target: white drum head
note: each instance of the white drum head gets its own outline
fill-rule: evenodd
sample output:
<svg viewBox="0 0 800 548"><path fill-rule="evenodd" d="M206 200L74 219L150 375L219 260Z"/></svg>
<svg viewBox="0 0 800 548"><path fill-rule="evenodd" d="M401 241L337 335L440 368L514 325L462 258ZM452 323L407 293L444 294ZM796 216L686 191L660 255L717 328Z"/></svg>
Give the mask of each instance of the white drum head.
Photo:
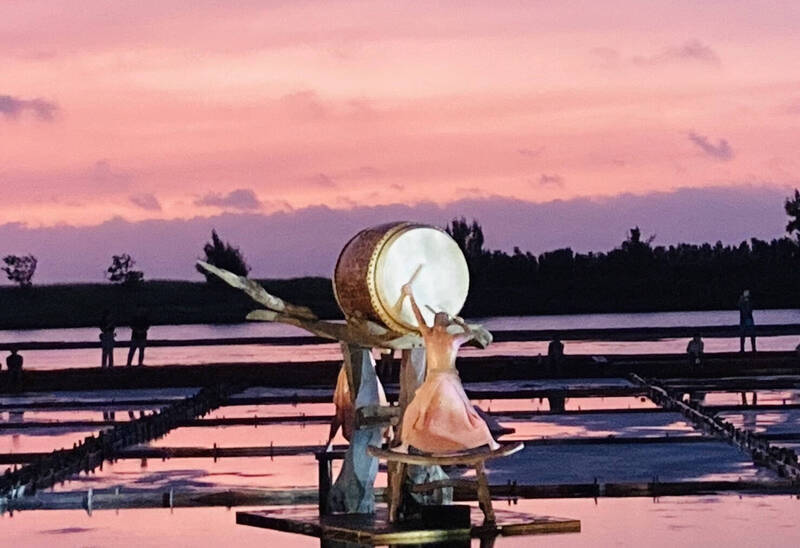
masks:
<svg viewBox="0 0 800 548"><path fill-rule="evenodd" d="M412 227L402 230L388 240L380 252L375 269L375 290L385 312L399 324L409 329L418 327L408 298L404 299L401 307L397 307L401 297L401 287L413 277L412 288L415 299L428 325L432 325L434 313L427 307L453 315L458 314L464 305L469 289L469 272L465 258L457 244L446 232L430 227Z"/></svg>

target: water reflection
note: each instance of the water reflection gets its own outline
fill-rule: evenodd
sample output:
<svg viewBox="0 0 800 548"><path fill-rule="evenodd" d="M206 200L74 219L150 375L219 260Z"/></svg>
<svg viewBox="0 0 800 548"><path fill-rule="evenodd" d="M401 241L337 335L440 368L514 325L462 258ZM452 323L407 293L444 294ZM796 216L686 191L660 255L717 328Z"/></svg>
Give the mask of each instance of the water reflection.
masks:
<svg viewBox="0 0 800 548"><path fill-rule="evenodd" d="M737 325L739 315L734 311L699 311L689 312L503 317L476 319L491 330L530 329L557 329L621 327L709 325ZM252 345L221 347L206 347L148 348L148 365L248 362L285 362L341 360L338 344L325 344L311 346L283 347ZM305 331L288 325L252 322L232 325L193 325L152 326L149 339L176 339L244 337L291 336L308 335ZM687 339L663 339L665 340L632 342L565 341L565 354L593 354L684 353ZM99 359L99 349L84 350L28 351L25 359L26 369L53 369L67 367L96 367ZM0 331L0 342L61 340L66 341L96 341L96 330L92 328ZM548 342L495 343L486 351L465 348L462 355L503 355L546 356ZM800 323L800 310L765 310L758 312L758 325ZM768 337L759 340L761 350L793 350L797 344L797 337ZM738 339L706 339L705 352L738 351ZM131 337L129 328L119 328L118 340L127 340ZM127 349L116 349L122 354Z"/></svg>
<svg viewBox="0 0 800 548"><path fill-rule="evenodd" d="M499 537L494 545L498 548L517 548L521 546L538 546L578 548L604 546L671 548L678 546L796 546L800 541L800 524L796 518L800 501L789 496L729 496L666 497L653 500L648 498L520 500L513 510L538 515L553 515L580 519L582 532L537 537ZM235 511L260 508L177 508L172 511L165 509L95 511L90 517L84 511L64 510L24 512L0 516L0 529L8 546L51 548L54 543L70 546L112 546L144 548L166 546L278 546L290 548L319 548L320 540L310 537L235 525ZM472 540L472 548L479 548L479 541Z"/></svg>

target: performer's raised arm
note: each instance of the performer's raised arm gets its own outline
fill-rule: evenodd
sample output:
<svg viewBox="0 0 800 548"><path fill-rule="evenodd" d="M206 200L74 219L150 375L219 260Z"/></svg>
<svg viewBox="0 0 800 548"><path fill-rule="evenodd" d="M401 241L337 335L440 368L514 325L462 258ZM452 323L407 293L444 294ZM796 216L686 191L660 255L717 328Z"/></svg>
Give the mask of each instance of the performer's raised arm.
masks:
<svg viewBox="0 0 800 548"><path fill-rule="evenodd" d="M462 328L464 332L455 336L456 342L460 345L464 344L475 338L476 334L463 319L458 316L452 316L451 318L453 322Z"/></svg>
<svg viewBox="0 0 800 548"><path fill-rule="evenodd" d="M403 285L401 289L402 294L409 297L412 310L417 321L419 330L422 335L426 335L430 332L430 328L427 324L414 298L410 283Z"/></svg>

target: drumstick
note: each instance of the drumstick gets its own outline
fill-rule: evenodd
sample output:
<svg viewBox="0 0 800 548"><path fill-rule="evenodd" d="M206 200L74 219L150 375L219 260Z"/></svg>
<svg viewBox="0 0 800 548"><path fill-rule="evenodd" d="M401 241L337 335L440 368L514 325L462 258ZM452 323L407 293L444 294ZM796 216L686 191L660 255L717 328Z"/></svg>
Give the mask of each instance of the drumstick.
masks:
<svg viewBox="0 0 800 548"><path fill-rule="evenodd" d="M413 283L419 273L424 265L423 263L420 263L408 281L405 285L409 285ZM392 309L396 312L402 307L403 302L405 298L405 294L401 294L398 300Z"/></svg>
<svg viewBox="0 0 800 548"><path fill-rule="evenodd" d="M465 329L469 328L466 324L463 319L456 315L452 315L448 313L443 312L447 314L451 321L455 323ZM435 315L438 313L434 308L427 304L424 306Z"/></svg>
<svg viewBox="0 0 800 548"><path fill-rule="evenodd" d="M423 263L420 263L410 278L406 285L408 285L412 284L421 270L424 265Z"/></svg>

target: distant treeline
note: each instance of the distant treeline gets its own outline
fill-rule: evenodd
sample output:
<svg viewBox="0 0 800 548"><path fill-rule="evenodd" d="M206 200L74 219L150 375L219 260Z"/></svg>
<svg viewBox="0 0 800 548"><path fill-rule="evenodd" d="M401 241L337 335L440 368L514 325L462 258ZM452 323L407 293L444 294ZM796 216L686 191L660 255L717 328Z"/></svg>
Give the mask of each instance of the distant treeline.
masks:
<svg viewBox="0 0 800 548"><path fill-rule="evenodd" d="M247 313L258 306L240 291L223 285L203 282L167 281L145 281L133 286L110 284L80 284L46 285L27 287L0 287L0 329L12 329L98 326L104 309L114 314L117 326L128 325L139 307L146 308L152 325L243 322ZM329 279L323 278L299 278L287 280L261 280L267 290L292 302L308 306L324 317L335 317L339 314Z"/></svg>
<svg viewBox="0 0 800 548"><path fill-rule="evenodd" d="M476 220L470 224L461 219L452 222L448 229L466 254L471 274L470 296L464 314L470 316L499 315L730 309L735 308L742 289L750 289L756 308L800 308L800 248L797 241L789 237L765 241L755 239L733 246L720 244L653 246L650 239L643 241L639 228L633 228L621 246L605 253L576 253L568 248L546 252L538 256L515 249L512 254L483 249L483 232Z"/></svg>
<svg viewBox="0 0 800 548"><path fill-rule="evenodd" d="M633 228L619 247L604 253L575 253L569 248L542 253L538 256L515 249L513 253L485 249L481 224L457 218L447 228L466 255L471 274L470 294L463 313L467 317L509 315L686 310L735 309L742 290L750 288L756 308L800 308L800 247L795 239L787 237L768 242L755 239L735 246L718 244L653 246L650 239L643 239L639 228ZM118 325L126 325L139 307L147 308L152 324L213 323L238 323L257 305L239 291L218 283L159 281L146 281L132 285L104 284L79 284L0 288L0 329L97 326L104 309L114 313ZM337 318L341 315L335 302L329 278L300 278L287 280L261 280L268 291L295 304L310 306L322 318Z"/></svg>

